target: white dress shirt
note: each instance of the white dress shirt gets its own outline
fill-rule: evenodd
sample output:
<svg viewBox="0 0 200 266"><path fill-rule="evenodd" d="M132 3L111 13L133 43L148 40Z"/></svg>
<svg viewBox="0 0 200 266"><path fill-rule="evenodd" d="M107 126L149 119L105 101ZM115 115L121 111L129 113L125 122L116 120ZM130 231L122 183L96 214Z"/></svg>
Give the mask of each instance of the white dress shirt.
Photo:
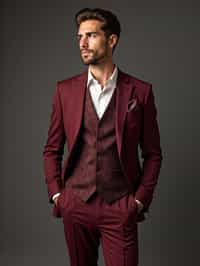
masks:
<svg viewBox="0 0 200 266"><path fill-rule="evenodd" d="M94 78L89 70L88 71L88 78L87 85L89 88L90 93L96 112L99 118L100 119L101 119L110 101L116 87L118 72L118 70L116 66L111 76L110 77L106 82L103 88L102 87L100 83Z"/></svg>
<svg viewBox="0 0 200 266"><path fill-rule="evenodd" d="M94 106L99 119L101 119L110 101L116 87L118 74L118 69L116 65L111 76L107 79L103 88L102 87L100 83L95 79L89 69L88 67L88 73L87 86L89 89L89 90L92 100ZM60 193L58 193L53 196L53 200L57 197ZM137 200L136 199L137 203L141 206L142 209L142 203Z"/></svg>

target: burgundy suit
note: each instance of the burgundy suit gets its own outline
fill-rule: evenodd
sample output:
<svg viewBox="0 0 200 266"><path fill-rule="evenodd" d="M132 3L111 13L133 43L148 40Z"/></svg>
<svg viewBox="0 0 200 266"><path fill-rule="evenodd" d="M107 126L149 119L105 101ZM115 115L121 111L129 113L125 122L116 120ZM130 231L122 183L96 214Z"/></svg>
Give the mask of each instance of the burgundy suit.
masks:
<svg viewBox="0 0 200 266"><path fill-rule="evenodd" d="M135 198L142 202L144 206L143 212L137 216L135 214L135 220L131 230L137 231L137 221L144 221L144 212L148 211L150 205L152 200L155 187L158 179L162 158L159 130L156 116L157 112L154 101L154 97L151 84L124 73L119 69L116 92L115 118L114 122L116 137L117 151L120 163L128 183L135 185L135 191L133 197L128 195L121 199L109 212L118 213L118 207L125 211L124 206L138 207L133 200ZM86 205L81 205L83 204L80 199L76 197L69 188L67 196L64 190L66 181L68 178L74 152L78 147L77 143L81 128L84 109L84 96L86 91L87 77L87 70L85 72L77 76L58 82L54 96L53 109L51 116L50 125L48 133L48 139L43 152L44 158L44 168L46 181L48 189L49 201L52 202L52 196L59 192L63 192L58 202L58 206L54 205L53 212L54 216L61 217L59 205L64 201L64 197L68 197L68 206L76 204L76 208L82 211L85 207L85 213L90 212ZM74 228L67 232L70 227L69 223L69 219L64 221L66 237L66 241L72 243ZM69 248L72 265L89 265L89 261L78 262L72 248ZM127 255L127 264L122 265L137 265L137 244L135 244L135 251L129 254L135 253L135 258L133 264L129 261L133 260L132 255ZM97 209L100 205L105 207L105 214L108 206L98 198L91 208ZM62 160L64 149L64 145L67 140L68 155L62 167ZM140 168L137 148L139 143L142 152L143 164ZM109 254L106 258L106 264L112 265L110 261ZM93 229L88 226L91 230L91 239L94 239ZM98 246L98 237L96 237L93 244ZM106 251L109 246L109 241L104 240L107 246ZM137 243L137 233L135 233L135 243ZM91 262L91 266L96 265L94 261ZM85 254L90 249L82 251ZM137 207L133 211L137 213ZM118 257L118 263L122 257ZM99 257L96 253L95 258Z"/></svg>

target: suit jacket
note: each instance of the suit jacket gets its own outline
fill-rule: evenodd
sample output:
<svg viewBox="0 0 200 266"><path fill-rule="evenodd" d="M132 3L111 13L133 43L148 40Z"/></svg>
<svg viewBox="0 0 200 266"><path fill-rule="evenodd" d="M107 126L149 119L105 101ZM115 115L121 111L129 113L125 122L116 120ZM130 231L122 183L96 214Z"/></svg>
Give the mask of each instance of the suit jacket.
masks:
<svg viewBox="0 0 200 266"><path fill-rule="evenodd" d="M117 147L121 165L129 181L134 183L136 188L135 197L144 204L144 212L148 211L158 179L161 166L162 157L162 153L160 145L160 137L157 119L157 110L155 105L154 96L151 84L129 75L123 72L119 69L117 82L116 105L115 126ZM55 193L61 192L64 187L65 181L67 178L67 173L73 158L73 152L76 148L76 144L80 129L83 115L84 97L87 84L88 69L79 75L57 82L56 88L53 100L53 106L51 115L47 141L43 151L45 179L48 190L49 201L53 204L52 197ZM62 162L65 142L67 142L68 153L62 166ZM53 215L59 217L55 204L54 206ZM140 163L138 149L139 144L142 160L142 164Z"/></svg>

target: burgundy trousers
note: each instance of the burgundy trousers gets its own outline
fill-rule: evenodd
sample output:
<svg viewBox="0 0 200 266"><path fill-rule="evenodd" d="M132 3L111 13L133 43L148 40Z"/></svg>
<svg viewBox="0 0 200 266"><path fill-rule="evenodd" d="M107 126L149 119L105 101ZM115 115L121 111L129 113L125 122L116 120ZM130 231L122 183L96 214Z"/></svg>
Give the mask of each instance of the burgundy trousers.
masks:
<svg viewBox="0 0 200 266"><path fill-rule="evenodd" d="M71 266L97 266L98 256L98 249L101 242L105 266L138 266L138 228L136 221L138 209L133 194L127 194L109 205L98 193L93 194L90 200L85 203L73 190L66 188L59 197L58 203L62 216L67 247L70 260Z"/></svg>

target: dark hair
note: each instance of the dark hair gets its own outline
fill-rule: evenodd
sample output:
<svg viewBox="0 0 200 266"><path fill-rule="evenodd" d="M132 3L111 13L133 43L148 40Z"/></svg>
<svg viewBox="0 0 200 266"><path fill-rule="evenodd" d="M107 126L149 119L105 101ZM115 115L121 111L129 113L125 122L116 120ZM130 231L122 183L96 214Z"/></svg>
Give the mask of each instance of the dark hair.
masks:
<svg viewBox="0 0 200 266"><path fill-rule="evenodd" d="M106 33L104 34L108 37L112 34L116 34L119 40L121 29L120 23L116 15L111 12L110 11L98 8L93 9L89 8L84 8L77 12L75 16L75 21L78 28L79 28L80 24L85 21L88 20L93 20L91 19L97 20L103 22L102 28L101 29Z"/></svg>

